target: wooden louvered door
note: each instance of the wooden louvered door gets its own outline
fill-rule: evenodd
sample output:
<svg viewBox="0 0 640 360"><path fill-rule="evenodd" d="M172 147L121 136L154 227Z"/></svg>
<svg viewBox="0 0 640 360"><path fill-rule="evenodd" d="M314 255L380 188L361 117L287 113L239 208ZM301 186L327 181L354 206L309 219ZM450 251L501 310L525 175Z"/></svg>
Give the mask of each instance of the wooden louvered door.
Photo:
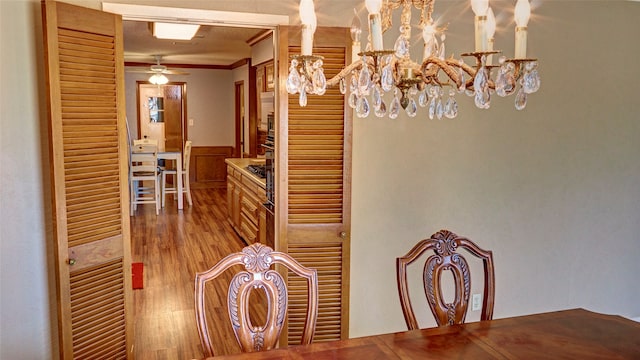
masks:
<svg viewBox="0 0 640 360"><path fill-rule="evenodd" d="M121 16L47 0L42 3L48 88L50 152L54 227L59 330L61 359L121 359L131 355L131 266L127 176L127 150L124 105L124 81L122 38L122 21Z"/></svg>
<svg viewBox="0 0 640 360"><path fill-rule="evenodd" d="M319 286L319 313L314 342L348 338L351 167L351 110L346 103L346 98L337 87L327 89L323 96L309 95L307 107L299 107L299 96L280 92L278 136L276 144L277 156L276 162L278 194L276 209L279 221L276 248L287 252L304 265L318 270ZM327 78L334 76L350 61L350 39L348 29L340 28L318 28L315 33L313 54L324 56L324 70ZM306 285L297 277L288 277L289 299L288 328L280 343L298 344L304 322ZM280 31L279 76L281 91L287 78L289 54L300 54L299 30L293 28L284 28Z"/></svg>

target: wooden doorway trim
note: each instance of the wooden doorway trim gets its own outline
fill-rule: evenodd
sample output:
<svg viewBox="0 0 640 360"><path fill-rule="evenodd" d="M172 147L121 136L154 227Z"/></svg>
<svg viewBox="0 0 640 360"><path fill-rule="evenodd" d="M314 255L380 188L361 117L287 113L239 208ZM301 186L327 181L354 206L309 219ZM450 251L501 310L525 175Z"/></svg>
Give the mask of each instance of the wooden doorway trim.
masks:
<svg viewBox="0 0 640 360"><path fill-rule="evenodd" d="M244 81L236 81L234 84L234 101L235 123L235 143L234 156L239 157L244 153L245 135L244 131L245 127L245 123L246 113L247 104L244 104Z"/></svg>
<svg viewBox="0 0 640 360"><path fill-rule="evenodd" d="M170 82L165 85L154 85L162 88L163 95L165 98L169 96L179 96L182 102L178 105L180 109L180 117L179 124L173 124L180 128L179 143L169 147L182 149L186 140L188 139L187 108L187 99L186 82ZM141 86L150 86L151 84L145 81L138 80L136 83L136 98L137 130L138 138L142 137L142 119L146 117L141 112ZM172 94L179 85L179 94ZM171 106L169 102L165 101L165 106ZM165 124L170 117L165 117ZM166 138L166 128L165 130L165 140Z"/></svg>

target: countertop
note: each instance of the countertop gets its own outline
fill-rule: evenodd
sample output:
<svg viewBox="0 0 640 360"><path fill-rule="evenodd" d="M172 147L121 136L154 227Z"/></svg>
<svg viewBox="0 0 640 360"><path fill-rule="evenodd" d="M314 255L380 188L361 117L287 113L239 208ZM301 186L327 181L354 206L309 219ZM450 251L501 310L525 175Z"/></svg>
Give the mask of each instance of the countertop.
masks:
<svg viewBox="0 0 640 360"><path fill-rule="evenodd" d="M246 169L248 165L253 164L259 165L260 164L264 164L265 160L262 158L228 158L224 160L226 163L242 173L243 176L249 177L263 188L266 188L266 179L261 178Z"/></svg>

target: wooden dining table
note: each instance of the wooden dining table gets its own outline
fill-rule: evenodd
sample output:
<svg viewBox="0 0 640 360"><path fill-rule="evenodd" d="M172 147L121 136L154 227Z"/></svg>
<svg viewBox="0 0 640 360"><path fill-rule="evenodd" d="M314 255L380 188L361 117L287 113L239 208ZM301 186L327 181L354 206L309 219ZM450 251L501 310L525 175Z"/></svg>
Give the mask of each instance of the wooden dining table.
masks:
<svg viewBox="0 0 640 360"><path fill-rule="evenodd" d="M261 352L211 357L206 360L242 359L246 360L305 359L351 359L355 360L398 359L578 359L640 359L640 323L618 316L601 314L581 309L560 311L424 329L327 342L318 342L307 345L301 345Z"/></svg>

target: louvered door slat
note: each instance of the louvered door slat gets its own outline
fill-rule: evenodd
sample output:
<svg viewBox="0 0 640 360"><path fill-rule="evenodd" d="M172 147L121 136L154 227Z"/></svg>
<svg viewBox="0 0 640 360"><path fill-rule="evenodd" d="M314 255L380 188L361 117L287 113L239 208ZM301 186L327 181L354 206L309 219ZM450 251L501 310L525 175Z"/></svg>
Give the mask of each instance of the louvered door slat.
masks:
<svg viewBox="0 0 640 360"><path fill-rule="evenodd" d="M74 324L73 331L74 354L76 358L100 358L100 351L126 353L124 338L125 317L124 312L124 288L122 280L122 260L111 261L111 263L86 269L71 276L71 319ZM106 304L98 311L94 311L97 303ZM121 310L114 310L114 305L119 305Z"/></svg>
<svg viewBox="0 0 640 360"><path fill-rule="evenodd" d="M343 285L342 274L342 244L295 245L290 243L288 251L293 256L304 266L315 268L318 272L319 291L319 300L318 319L314 341L333 340L340 338L342 309L342 289ZM306 283L298 277L290 275L288 284L289 288L289 320L288 337L290 345L298 342L301 336L306 308ZM313 217L306 220L310 222L318 220L318 217Z"/></svg>

